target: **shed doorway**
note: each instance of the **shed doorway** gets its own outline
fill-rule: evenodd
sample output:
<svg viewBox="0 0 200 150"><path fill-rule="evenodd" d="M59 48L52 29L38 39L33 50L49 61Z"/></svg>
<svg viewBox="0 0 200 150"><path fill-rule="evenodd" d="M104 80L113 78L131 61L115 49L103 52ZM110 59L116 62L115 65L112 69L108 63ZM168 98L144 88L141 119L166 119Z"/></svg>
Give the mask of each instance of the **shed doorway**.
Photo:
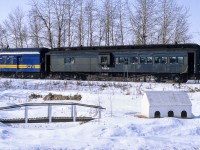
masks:
<svg viewBox="0 0 200 150"><path fill-rule="evenodd" d="M156 111L154 115L154 118L160 118L160 112L158 111Z"/></svg>
<svg viewBox="0 0 200 150"><path fill-rule="evenodd" d="M187 112L186 111L182 111L181 114L182 119L183 118L187 118Z"/></svg>
<svg viewBox="0 0 200 150"><path fill-rule="evenodd" d="M168 113L168 117L174 117L174 112L173 111L169 111Z"/></svg>

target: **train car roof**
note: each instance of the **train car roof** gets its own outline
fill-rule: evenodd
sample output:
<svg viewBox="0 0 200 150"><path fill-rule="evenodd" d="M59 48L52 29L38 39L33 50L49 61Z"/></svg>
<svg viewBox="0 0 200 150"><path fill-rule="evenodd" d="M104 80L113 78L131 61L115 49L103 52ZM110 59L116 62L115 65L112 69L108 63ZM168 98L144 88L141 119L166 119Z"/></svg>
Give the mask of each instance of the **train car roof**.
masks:
<svg viewBox="0 0 200 150"><path fill-rule="evenodd" d="M49 51L49 49L45 48L7 48L3 49L0 49L0 54L39 54L43 51Z"/></svg>
<svg viewBox="0 0 200 150"><path fill-rule="evenodd" d="M188 48L195 49L200 49L200 46L197 44L168 44L162 45L164 44L160 44L156 45L128 45L110 46L99 46L83 47L85 46L77 47L67 47L55 48L50 51L49 54L52 53L70 52L85 51L91 51L89 52L96 51L109 51L107 52L111 51L128 50L153 50L151 49L160 50L161 48L164 49L169 49L173 48L180 49L184 49Z"/></svg>

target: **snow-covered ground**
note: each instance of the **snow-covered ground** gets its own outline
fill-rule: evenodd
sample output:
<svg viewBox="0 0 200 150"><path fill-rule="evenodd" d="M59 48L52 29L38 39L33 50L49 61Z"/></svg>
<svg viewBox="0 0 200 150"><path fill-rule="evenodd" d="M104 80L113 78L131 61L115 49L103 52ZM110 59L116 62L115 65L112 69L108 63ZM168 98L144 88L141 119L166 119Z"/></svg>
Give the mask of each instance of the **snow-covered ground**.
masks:
<svg viewBox="0 0 200 150"><path fill-rule="evenodd" d="M36 99L29 99L29 95L33 94L39 94L44 96L50 93L55 94L69 95L80 94L82 99L79 103L95 105L100 105L107 109L102 111L102 118L85 123L74 122L60 123L52 123L16 124L6 124L0 123L0 149L6 150L7 149L11 150L20 149L20 150L35 149L92 149L122 149L127 150L142 149L200 149L200 84L182 84L180 88L175 84L168 83L164 84L152 83L100 82L76 81L28 80L0 79L0 107L29 102L45 102L42 98ZM167 118L152 119L138 118L136 114L140 114L140 102L142 98L142 93L147 90L174 91L180 90L187 91L192 104L193 119ZM0 118L7 118L24 117L24 108L15 108L17 109L6 110L0 110ZM43 107L31 107L29 110L29 117L43 116L47 116L47 110ZM53 116L70 116L70 107L66 106L58 107L53 107ZM98 117L95 109L79 107L77 116L87 116ZM58 101L62 103L67 101ZM69 101L73 103L78 101Z"/></svg>

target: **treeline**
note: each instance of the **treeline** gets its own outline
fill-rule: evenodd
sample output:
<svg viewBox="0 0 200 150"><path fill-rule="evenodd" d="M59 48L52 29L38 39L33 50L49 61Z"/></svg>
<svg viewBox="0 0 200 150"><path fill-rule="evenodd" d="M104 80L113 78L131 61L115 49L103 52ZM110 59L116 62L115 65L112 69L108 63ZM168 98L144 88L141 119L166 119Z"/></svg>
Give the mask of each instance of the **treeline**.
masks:
<svg viewBox="0 0 200 150"><path fill-rule="evenodd" d="M176 0L31 0L30 4L31 8L29 12L25 12L19 7L10 13L5 21L0 24L0 47L7 47L8 45L11 47L47 47L51 48L56 47L86 46L113 45L147 44L156 44L181 43L187 42L191 39L191 35L189 34L188 19L188 10L177 4Z"/></svg>

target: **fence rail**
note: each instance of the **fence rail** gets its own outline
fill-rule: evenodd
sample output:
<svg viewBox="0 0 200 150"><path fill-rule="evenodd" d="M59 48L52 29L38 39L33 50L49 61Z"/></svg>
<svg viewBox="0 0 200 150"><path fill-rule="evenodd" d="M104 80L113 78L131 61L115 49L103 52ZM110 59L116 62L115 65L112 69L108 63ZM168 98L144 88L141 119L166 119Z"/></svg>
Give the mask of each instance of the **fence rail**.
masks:
<svg viewBox="0 0 200 150"><path fill-rule="evenodd" d="M92 120L96 118L87 117L77 117L77 110L76 106L88 107L92 108L96 108L98 111L98 118L101 118L101 110L104 109L106 109L101 106L93 105L84 104L80 103L75 103L71 102L69 103L28 103L13 105L4 107L0 107L0 110L7 110L15 108L24 107L25 107L24 118L6 119L0 119L0 122L9 123L15 123L13 122L19 123L23 122L28 123L30 120L30 123L39 122L40 119L42 123L43 121L48 122L46 121L47 119L50 124L53 121L61 122L62 121L68 121L72 120L74 122L82 120L84 120L84 118L86 118L85 120ZM48 116L42 119L40 118L29 118L28 115L28 110L29 106L47 106L48 108ZM71 117L63 117L65 118L57 117L53 117L52 114L52 106L62 106L64 105L71 105Z"/></svg>

